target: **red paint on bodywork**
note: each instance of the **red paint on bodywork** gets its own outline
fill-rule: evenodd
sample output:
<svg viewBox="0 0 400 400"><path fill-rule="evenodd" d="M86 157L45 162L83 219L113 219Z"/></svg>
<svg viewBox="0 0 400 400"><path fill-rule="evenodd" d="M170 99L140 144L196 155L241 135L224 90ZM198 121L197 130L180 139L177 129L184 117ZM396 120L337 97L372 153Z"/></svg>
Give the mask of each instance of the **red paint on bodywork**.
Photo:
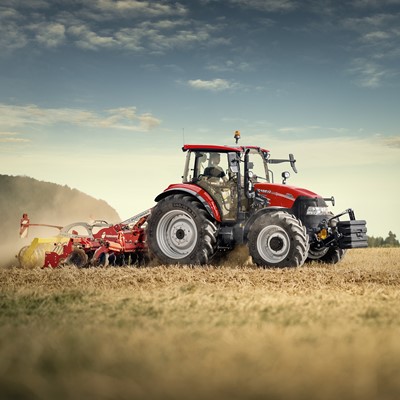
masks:
<svg viewBox="0 0 400 400"><path fill-rule="evenodd" d="M313 198L321 196L313 192L306 189L281 184L261 183L256 183L254 186L258 193L269 200L269 206L276 206L288 208L292 207L294 202L298 196L304 196Z"/></svg>
<svg viewBox="0 0 400 400"><path fill-rule="evenodd" d="M185 183L179 184L173 184L169 186L163 193L174 190L182 190L190 192L202 198L205 203L209 206L212 212L215 219L219 222L221 222L221 216L218 208L215 202L208 192L199 186L193 184Z"/></svg>
<svg viewBox="0 0 400 400"><path fill-rule="evenodd" d="M209 145L189 144L185 144L182 148L183 151L191 150L200 151L204 151L231 152L236 152L240 153L245 151L247 149L251 149L264 152L264 153L268 153L270 151L256 146L236 146L214 145Z"/></svg>
<svg viewBox="0 0 400 400"><path fill-rule="evenodd" d="M138 220L132 228L122 224L118 224L101 229L90 237L70 238L67 243L55 243L54 249L45 253L45 259L43 268L48 267L57 268L60 264L60 262L65 261L71 252L76 248L82 249L87 253L92 252L99 248L103 242L108 242L110 251L118 254L125 253L143 253L147 252L146 233L142 226L146 221L149 215L145 215Z"/></svg>

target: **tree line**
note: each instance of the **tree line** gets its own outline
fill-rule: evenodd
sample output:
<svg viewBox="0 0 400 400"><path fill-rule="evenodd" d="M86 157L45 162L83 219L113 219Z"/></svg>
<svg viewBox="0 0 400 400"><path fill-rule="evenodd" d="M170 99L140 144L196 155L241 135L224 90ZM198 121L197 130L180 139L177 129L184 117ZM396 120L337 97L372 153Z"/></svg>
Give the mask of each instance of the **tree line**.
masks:
<svg viewBox="0 0 400 400"><path fill-rule="evenodd" d="M388 235L385 239L381 237L368 236L368 246L371 247L400 247L400 242L396 238L396 234L395 234L391 231L389 231Z"/></svg>

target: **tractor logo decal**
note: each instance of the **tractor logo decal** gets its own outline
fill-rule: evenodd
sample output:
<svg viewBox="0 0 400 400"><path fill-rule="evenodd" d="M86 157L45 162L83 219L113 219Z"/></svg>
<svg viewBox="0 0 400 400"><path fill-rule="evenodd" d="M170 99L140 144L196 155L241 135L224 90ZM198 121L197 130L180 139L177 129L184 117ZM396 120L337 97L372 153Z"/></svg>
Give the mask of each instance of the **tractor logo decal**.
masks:
<svg viewBox="0 0 400 400"><path fill-rule="evenodd" d="M284 194L277 192L273 192L272 190L262 189L258 189L258 192L261 194L268 194L277 196L282 197L293 201L294 197L292 194L288 193ZM266 197L265 195L264 197Z"/></svg>

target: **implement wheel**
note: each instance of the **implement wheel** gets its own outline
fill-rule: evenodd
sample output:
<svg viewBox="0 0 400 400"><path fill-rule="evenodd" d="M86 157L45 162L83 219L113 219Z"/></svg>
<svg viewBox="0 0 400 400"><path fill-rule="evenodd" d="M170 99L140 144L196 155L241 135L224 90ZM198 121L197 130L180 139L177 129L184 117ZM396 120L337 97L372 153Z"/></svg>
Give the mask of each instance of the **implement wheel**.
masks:
<svg viewBox="0 0 400 400"><path fill-rule="evenodd" d="M74 249L68 256L65 262L68 265L73 265L79 268L83 268L87 263L88 261L88 257L84 250L80 249Z"/></svg>
<svg viewBox="0 0 400 400"><path fill-rule="evenodd" d="M249 251L254 263L260 266L269 267L297 267L302 266L306 258L309 248L308 237L306 230L301 221L289 213L281 211L276 211L261 216L252 224L248 237L248 241Z"/></svg>
<svg viewBox="0 0 400 400"><path fill-rule="evenodd" d="M199 201L189 195L177 194L166 197L159 202L152 211L147 223L147 240L150 251L162 264L206 264L214 254L216 249L216 241L217 229L215 225L211 220L208 214Z"/></svg>

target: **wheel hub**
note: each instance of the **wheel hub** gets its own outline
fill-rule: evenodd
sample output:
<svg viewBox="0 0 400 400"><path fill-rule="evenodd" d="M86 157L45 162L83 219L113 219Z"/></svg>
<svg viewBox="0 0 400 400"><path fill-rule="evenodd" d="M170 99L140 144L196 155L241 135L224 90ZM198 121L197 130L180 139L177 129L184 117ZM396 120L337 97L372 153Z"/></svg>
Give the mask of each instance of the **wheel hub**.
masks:
<svg viewBox="0 0 400 400"><path fill-rule="evenodd" d="M176 232L176 238L179 240L181 240L185 237L185 233L183 229L178 229Z"/></svg>
<svg viewBox="0 0 400 400"><path fill-rule="evenodd" d="M276 252L283 249L284 243L281 237L275 236L276 237L272 237L269 244L270 244L271 249Z"/></svg>
<svg viewBox="0 0 400 400"><path fill-rule="evenodd" d="M167 213L161 218L157 228L157 240L161 249L165 255L173 259L179 260L185 257L192 252L196 245L198 236L196 224L188 213L180 210L172 210Z"/></svg>
<svg viewBox="0 0 400 400"><path fill-rule="evenodd" d="M272 264L278 263L284 260L287 256L289 252L290 248L290 239L286 231L282 227L275 225L270 225L262 229L257 239L257 248L259 253L264 260Z"/></svg>

